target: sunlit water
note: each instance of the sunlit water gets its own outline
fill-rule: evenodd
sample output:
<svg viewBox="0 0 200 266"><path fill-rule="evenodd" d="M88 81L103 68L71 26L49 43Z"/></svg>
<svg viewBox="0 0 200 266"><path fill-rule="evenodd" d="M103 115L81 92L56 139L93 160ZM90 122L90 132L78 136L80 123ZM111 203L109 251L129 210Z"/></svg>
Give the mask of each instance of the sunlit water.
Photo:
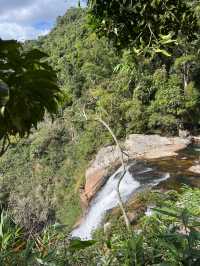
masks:
<svg viewBox="0 0 200 266"><path fill-rule="evenodd" d="M77 228L72 231L71 236L74 237L78 237L84 240L92 238L93 231L97 229L101 224L105 215L108 210L112 209L118 205L117 188L118 179L120 178L120 172L123 170L120 167L108 180L106 183L91 202L90 207L82 223ZM156 185L165 179L169 178L169 173L162 174L154 179L153 176L153 169L145 166L142 170L138 171L135 176L129 172L130 166L129 166L127 171L120 184L120 188L119 189L122 200L125 202L137 191L144 188L145 184L152 187ZM142 174L144 176L150 173L151 175L151 179L144 182L145 178L141 178ZM137 179L137 175L141 177ZM141 179L141 182L137 181Z"/></svg>

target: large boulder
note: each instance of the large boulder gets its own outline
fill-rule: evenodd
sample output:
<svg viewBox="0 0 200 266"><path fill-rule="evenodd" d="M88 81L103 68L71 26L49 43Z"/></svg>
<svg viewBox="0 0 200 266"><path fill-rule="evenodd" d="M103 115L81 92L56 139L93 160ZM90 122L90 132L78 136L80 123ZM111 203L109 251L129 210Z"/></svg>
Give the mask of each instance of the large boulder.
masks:
<svg viewBox="0 0 200 266"><path fill-rule="evenodd" d="M128 154L131 158L135 158L154 159L164 157L172 156L176 156L178 151L185 148L186 147L190 144L191 140L186 138L174 137L166 138L168 137L162 137L158 135L146 135L134 134L129 136L127 140L125 142L125 149Z"/></svg>
<svg viewBox="0 0 200 266"><path fill-rule="evenodd" d="M172 137L168 138L157 135L149 135L133 134L128 137L122 145L124 152L124 157L125 161L136 158L141 159L153 159L162 157L173 156L177 155L176 152L186 147L190 144L190 140L185 138L176 137ZM108 177L113 173L120 164L120 152L117 147L113 145L113 146L104 147L99 151L94 159L90 164L86 172L86 182L84 192L85 196L89 202L92 198L106 181Z"/></svg>
<svg viewBox="0 0 200 266"><path fill-rule="evenodd" d="M197 174L200 174L200 164L196 164L198 165L191 166L189 169L189 171Z"/></svg>

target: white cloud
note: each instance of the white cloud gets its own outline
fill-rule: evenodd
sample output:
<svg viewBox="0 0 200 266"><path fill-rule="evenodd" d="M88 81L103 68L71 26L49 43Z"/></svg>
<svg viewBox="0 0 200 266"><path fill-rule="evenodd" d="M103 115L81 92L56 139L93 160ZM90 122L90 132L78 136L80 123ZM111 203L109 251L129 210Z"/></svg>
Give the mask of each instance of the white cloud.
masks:
<svg viewBox="0 0 200 266"><path fill-rule="evenodd" d="M31 39L35 38L39 35L47 33L49 29L47 26L42 27L41 25L44 24L44 25L51 24L55 21L56 17L64 14L69 7L77 5L78 0L32 0L0 0L0 7L1 5L0 14L0 38L5 39L19 39L17 40Z"/></svg>
<svg viewBox="0 0 200 266"><path fill-rule="evenodd" d="M6 23L0 23L0 35L2 39L16 39L20 41L23 41L29 39L34 39L38 37L38 36L45 35L49 32L49 29L38 29L32 26L21 26L20 24L14 23L8 23L4 22Z"/></svg>
<svg viewBox="0 0 200 266"><path fill-rule="evenodd" d="M33 0L0 0L0 4L1 8L0 10L0 14L1 16L4 12L8 12L10 10L17 9L15 8L25 7L29 5L32 1Z"/></svg>

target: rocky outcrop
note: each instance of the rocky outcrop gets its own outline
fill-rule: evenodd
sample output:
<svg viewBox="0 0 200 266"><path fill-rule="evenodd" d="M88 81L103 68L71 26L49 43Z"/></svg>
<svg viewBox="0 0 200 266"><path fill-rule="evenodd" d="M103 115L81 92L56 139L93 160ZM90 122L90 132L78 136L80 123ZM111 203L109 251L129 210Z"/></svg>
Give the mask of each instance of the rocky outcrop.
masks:
<svg viewBox="0 0 200 266"><path fill-rule="evenodd" d="M89 167L86 172L86 176L85 193L89 201L91 200L91 199L105 182L107 178L111 173L113 169L115 169L119 166L120 162L120 153L116 146L109 146L101 149L100 150L97 154L95 158L91 163Z"/></svg>
<svg viewBox="0 0 200 266"><path fill-rule="evenodd" d="M190 140L185 138L175 137L168 138L157 135L147 135L133 134L128 137L122 145L124 152L124 158L126 161L137 158L140 159L154 159L164 157L177 155L176 152L184 148L189 144L190 144ZM120 164L120 153L116 146L110 146L106 147L103 147L97 154L95 158L91 163L89 167L86 172L86 182L84 192L86 198L90 201L91 199L101 187L107 179L107 178Z"/></svg>
<svg viewBox="0 0 200 266"><path fill-rule="evenodd" d="M200 164L196 165L195 165L189 168L189 171L197 174L200 174Z"/></svg>
<svg viewBox="0 0 200 266"><path fill-rule="evenodd" d="M170 156L174 156L177 155L177 151L178 151L186 147L190 144L190 140L185 138L175 137L172 138L162 137L158 135L145 135L133 134L135 135L130 135L126 141L125 142L125 149L128 154L131 158L136 158L153 159Z"/></svg>

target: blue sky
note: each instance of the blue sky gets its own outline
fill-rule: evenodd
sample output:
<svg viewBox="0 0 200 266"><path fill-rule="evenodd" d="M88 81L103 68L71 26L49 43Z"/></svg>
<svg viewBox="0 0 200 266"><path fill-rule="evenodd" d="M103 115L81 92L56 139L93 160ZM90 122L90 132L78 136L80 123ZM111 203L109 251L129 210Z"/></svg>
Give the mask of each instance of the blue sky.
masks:
<svg viewBox="0 0 200 266"><path fill-rule="evenodd" d="M77 6L78 0L0 0L0 38L5 39L16 39L21 41L29 39L35 39L40 35L44 35L48 33L53 26L57 17L64 14L68 8L73 6Z"/></svg>

